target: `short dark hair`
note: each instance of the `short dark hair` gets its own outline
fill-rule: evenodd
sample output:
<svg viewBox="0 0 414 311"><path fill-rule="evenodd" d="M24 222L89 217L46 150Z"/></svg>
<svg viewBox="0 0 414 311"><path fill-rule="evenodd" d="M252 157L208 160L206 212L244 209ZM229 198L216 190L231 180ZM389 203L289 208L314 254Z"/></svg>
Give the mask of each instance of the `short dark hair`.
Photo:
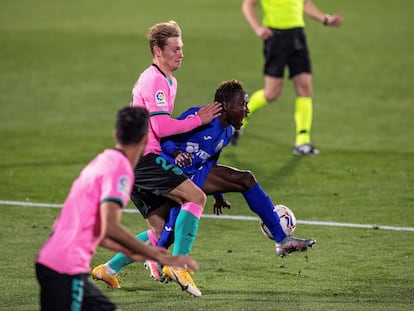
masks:
<svg viewBox="0 0 414 311"><path fill-rule="evenodd" d="M149 116L148 112L145 108L137 107L130 107L128 106L121 109L117 112L115 128L117 135L117 140L120 144L125 145L130 145L135 144L139 142L147 135L148 131L148 120Z"/></svg>
<svg viewBox="0 0 414 311"><path fill-rule="evenodd" d="M227 80L229 81L224 81L220 84L215 93L214 101L222 103L230 101L237 93L245 94L245 92L240 82L236 80Z"/></svg>

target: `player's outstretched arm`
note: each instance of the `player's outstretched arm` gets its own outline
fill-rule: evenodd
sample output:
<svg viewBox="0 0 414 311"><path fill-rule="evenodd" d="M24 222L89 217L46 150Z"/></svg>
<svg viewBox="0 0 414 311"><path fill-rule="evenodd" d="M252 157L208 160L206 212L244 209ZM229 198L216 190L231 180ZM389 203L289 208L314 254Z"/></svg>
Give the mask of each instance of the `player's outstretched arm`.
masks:
<svg viewBox="0 0 414 311"><path fill-rule="evenodd" d="M166 114L162 114L151 117L150 122L152 128L154 132L157 136L162 138L190 131L197 127L208 123L215 118L221 116L222 104L216 102L203 107L198 111L196 116L189 116L185 119L175 119Z"/></svg>

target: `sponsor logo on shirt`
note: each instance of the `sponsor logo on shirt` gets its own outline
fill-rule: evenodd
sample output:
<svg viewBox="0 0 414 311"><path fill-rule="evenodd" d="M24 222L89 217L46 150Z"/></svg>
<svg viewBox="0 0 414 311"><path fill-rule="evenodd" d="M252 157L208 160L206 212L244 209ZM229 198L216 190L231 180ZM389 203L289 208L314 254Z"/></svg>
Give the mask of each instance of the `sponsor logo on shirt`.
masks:
<svg viewBox="0 0 414 311"><path fill-rule="evenodd" d="M205 161L211 157L211 155L207 153L207 152L203 150L199 150L196 154L198 157L204 161Z"/></svg>
<svg viewBox="0 0 414 311"><path fill-rule="evenodd" d="M187 142L185 150L186 152L191 154L193 153L197 156L204 161L205 161L212 156L205 151L201 149L198 143L188 142Z"/></svg>
<svg viewBox="0 0 414 311"><path fill-rule="evenodd" d="M131 184L130 178L127 176L124 175L119 177L117 185L117 191L127 196L130 194Z"/></svg>
<svg viewBox="0 0 414 311"><path fill-rule="evenodd" d="M167 105L165 92L162 90L157 90L155 94L155 100L156 106L165 106Z"/></svg>
<svg viewBox="0 0 414 311"><path fill-rule="evenodd" d="M199 151L199 145L198 143L188 142L187 141L186 148L187 149L185 149L187 153L195 153Z"/></svg>

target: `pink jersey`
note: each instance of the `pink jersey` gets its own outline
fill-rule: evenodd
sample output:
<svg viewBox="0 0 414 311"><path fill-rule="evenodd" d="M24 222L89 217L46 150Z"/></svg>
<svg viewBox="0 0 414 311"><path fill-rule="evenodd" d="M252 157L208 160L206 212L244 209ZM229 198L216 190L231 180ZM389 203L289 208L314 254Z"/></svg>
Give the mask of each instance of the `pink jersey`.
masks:
<svg viewBox="0 0 414 311"><path fill-rule="evenodd" d="M131 106L137 106L146 108L150 114L148 141L144 154L153 153L159 154L161 151L160 138L189 131L201 125L201 119L197 116L192 116L184 120L171 119L171 115L173 111L177 88L177 83L176 78L168 79L156 65L152 65L143 72L133 87Z"/></svg>
<svg viewBox="0 0 414 311"><path fill-rule="evenodd" d="M38 255L36 262L46 266L55 271L66 274L71 274L89 273L91 260L98 245L104 237L100 221L100 202L111 201L119 202L121 207L125 207L128 202L134 180L133 169L128 159L121 151L113 149L106 149L91 161L81 172L79 176L74 182L59 216L54 224L52 234L43 246Z"/></svg>

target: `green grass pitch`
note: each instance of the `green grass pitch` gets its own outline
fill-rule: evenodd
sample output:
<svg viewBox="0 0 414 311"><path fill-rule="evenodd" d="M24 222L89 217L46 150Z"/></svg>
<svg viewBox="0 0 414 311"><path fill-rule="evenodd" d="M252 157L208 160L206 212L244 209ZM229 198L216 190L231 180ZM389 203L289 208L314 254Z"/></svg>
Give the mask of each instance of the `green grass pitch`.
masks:
<svg viewBox="0 0 414 311"><path fill-rule="evenodd" d="M116 110L128 104L132 86L138 75L151 61L145 34L149 26L159 21L176 20L182 26L185 56L182 67L176 74L179 84L175 115L191 106L210 103L218 83L235 77L251 93L262 86L262 65L261 44L250 29L240 11L241 1L232 0L122 1L2 0L0 4L0 200L62 203L74 178L88 161L104 148L112 146L112 129ZM246 129L238 147L227 147L222 156L221 163L244 169L250 169L275 202L289 206L300 220L366 224L414 228L414 139L413 122L414 110L412 16L414 2L405 0L342 1L314 0L326 12L340 11L345 17L343 28L331 30L307 19L307 32L314 68L314 121L312 137L322 154L315 158L296 158L291 155L293 140L293 88L287 80L281 99L257 113ZM296 230L297 236L317 238L315 249L283 258L276 257L273 244L260 233L258 222L203 218L192 254L202 267L193 277L203 294L200 298L189 297L175 284L162 284L152 281L140 262L123 269L121 290L109 290L101 283L95 284L124 310L407 310L414 300L414 232L299 224ZM38 286L35 279L33 264L36 253L49 234L52 223L59 211L55 208L11 206L0 204L0 310L38 310ZM254 216L239 194L228 194L233 207L225 214ZM135 234L147 227L139 214L124 214L123 223ZM108 251L99 248L92 264L102 263L113 255ZM210 200L205 214L213 213Z"/></svg>

